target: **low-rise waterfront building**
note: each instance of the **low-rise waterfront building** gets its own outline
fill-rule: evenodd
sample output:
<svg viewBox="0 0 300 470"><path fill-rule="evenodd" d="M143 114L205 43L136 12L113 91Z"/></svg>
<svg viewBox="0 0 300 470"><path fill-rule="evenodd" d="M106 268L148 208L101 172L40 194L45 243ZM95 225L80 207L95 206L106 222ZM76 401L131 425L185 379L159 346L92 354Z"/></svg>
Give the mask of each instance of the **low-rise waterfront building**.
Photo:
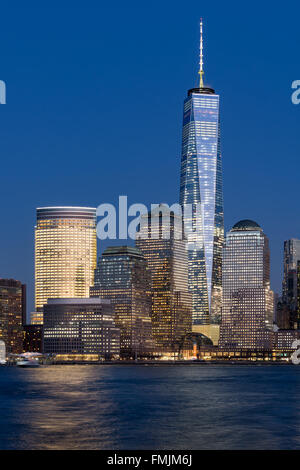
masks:
<svg viewBox="0 0 300 470"><path fill-rule="evenodd" d="M46 305L44 305L44 319L43 352L46 354L52 354L59 355L61 359L84 358L87 360L90 358L99 360L115 358L119 357L120 351L120 330L115 326L113 309L109 300L94 298L67 298L65 299L49 299Z"/></svg>
<svg viewBox="0 0 300 470"><path fill-rule="evenodd" d="M300 330L291 329L288 329L284 330L279 330L275 332L275 344L276 348L281 349L292 349L292 345L294 341L300 338Z"/></svg>

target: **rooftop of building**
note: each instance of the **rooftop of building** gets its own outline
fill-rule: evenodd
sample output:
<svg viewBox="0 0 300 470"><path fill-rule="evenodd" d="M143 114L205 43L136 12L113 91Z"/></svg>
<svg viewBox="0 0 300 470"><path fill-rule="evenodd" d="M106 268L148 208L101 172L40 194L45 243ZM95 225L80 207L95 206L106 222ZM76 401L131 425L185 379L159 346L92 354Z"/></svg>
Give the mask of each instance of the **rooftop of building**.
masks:
<svg viewBox="0 0 300 470"><path fill-rule="evenodd" d="M171 218L180 218L181 220L182 214L182 209L180 205L178 204L174 204L170 206L168 204L164 203L160 203L155 206L155 205L146 213L142 214L143 218L147 217L149 218L150 216L154 218L157 217L167 216Z"/></svg>
<svg viewBox="0 0 300 470"><path fill-rule="evenodd" d="M213 95L215 94L215 90L213 88L207 87L200 87L202 88L197 87L188 90L188 96L190 96L192 94L204 94Z"/></svg>
<svg viewBox="0 0 300 470"><path fill-rule="evenodd" d="M105 249L103 253L103 256L122 255L129 255L143 258L143 256L141 252L138 248L130 246L124 245L122 246L112 246Z"/></svg>
<svg viewBox="0 0 300 470"><path fill-rule="evenodd" d="M38 220L52 219L63 218L89 219L96 220L96 208L91 207L69 206L54 206L52 207L40 207L36 209L37 219Z"/></svg>
<svg viewBox="0 0 300 470"><path fill-rule="evenodd" d="M233 226L232 231L262 231L261 227L254 221L249 219L243 219L245 220L241 220L238 222Z"/></svg>
<svg viewBox="0 0 300 470"><path fill-rule="evenodd" d="M35 210L91 210L96 211L96 208L92 207L78 206L48 206L44 207L39 207Z"/></svg>
<svg viewBox="0 0 300 470"><path fill-rule="evenodd" d="M8 279L0 278L0 286L3 287L22 287L23 283L22 285L21 281L13 279Z"/></svg>
<svg viewBox="0 0 300 470"><path fill-rule="evenodd" d="M58 298L48 299L47 304L50 305L99 305L103 304L107 305L110 304L110 300L95 297L93 298L88 297L90 298Z"/></svg>

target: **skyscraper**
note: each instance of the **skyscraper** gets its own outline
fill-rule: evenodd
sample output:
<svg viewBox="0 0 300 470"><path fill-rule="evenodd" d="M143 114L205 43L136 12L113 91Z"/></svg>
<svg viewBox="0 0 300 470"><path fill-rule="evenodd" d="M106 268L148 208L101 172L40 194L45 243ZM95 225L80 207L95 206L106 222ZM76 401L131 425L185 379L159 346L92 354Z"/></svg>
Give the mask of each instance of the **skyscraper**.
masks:
<svg viewBox="0 0 300 470"><path fill-rule="evenodd" d="M114 317L116 325L120 330L120 350L121 356L129 358L148 356L152 354L154 349L152 337L150 281L150 273L147 267L146 261L142 254L137 248L126 246L108 247L99 259L95 273L95 280L94 287L90 287L90 296L98 296L104 299L109 299L114 309Z"/></svg>
<svg viewBox="0 0 300 470"><path fill-rule="evenodd" d="M182 239L182 218L169 211L168 206L161 204L151 212L141 217L140 231L137 237L136 244L146 258L151 274L152 312L152 321L153 335L159 352L174 353L178 352L187 334L191 332L192 326L191 296L188 290L188 263L186 247L186 241Z"/></svg>
<svg viewBox="0 0 300 470"><path fill-rule="evenodd" d="M299 300L300 300L299 281L299 267L298 263L300 262L300 240L296 239L291 239L284 242L284 272L282 294L282 307L289 311L289 318L290 328L298 328L300 315L299 314L300 305Z"/></svg>
<svg viewBox="0 0 300 470"><path fill-rule="evenodd" d="M222 281L222 249L224 238L222 171L220 140L219 97L212 88L204 86L202 25L202 20L200 26L200 78L199 87L190 89L184 103L182 143L181 173L180 184L180 203L183 207L188 204L193 204L193 209L189 217L185 217L185 228L189 227L198 228L196 232L189 231L186 235L188 243L189 265L189 289L192 295L193 309L193 324L206 324L219 322L221 311Z"/></svg>
<svg viewBox="0 0 300 470"><path fill-rule="evenodd" d="M22 320L24 316L24 296L26 291L25 286L19 281L12 279L0 279L0 338L5 344L7 353L11 353L18 354L23 352L23 339Z"/></svg>
<svg viewBox="0 0 300 470"><path fill-rule="evenodd" d="M272 328L274 312L273 305L273 293L270 289L270 256L268 239L258 224L250 220L241 220L227 234L223 254L223 296L219 346L223 348L238 349L255 349L262 350L271 349L273 344L273 335Z"/></svg>
<svg viewBox="0 0 300 470"><path fill-rule="evenodd" d="M36 310L41 310L49 298L77 298L89 296L89 289L94 281L94 270L96 266L96 209L81 207L45 207L37 209L37 223L35 229L35 304Z"/></svg>

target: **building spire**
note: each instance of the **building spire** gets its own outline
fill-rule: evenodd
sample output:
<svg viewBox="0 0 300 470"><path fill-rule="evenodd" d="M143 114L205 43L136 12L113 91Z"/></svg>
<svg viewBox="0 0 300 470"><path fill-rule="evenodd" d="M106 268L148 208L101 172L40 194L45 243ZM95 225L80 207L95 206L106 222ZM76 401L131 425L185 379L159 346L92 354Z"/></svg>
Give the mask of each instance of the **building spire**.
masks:
<svg viewBox="0 0 300 470"><path fill-rule="evenodd" d="M204 88L203 75L204 75L203 64L203 21L201 17L200 22L200 54L199 69L200 81L199 86L200 88Z"/></svg>

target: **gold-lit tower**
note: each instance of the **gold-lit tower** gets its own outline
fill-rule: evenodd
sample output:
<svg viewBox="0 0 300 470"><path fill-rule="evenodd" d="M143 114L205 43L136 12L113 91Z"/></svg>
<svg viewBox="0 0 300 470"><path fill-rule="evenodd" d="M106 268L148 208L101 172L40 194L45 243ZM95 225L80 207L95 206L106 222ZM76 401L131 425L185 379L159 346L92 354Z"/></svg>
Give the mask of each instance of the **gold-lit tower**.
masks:
<svg viewBox="0 0 300 470"><path fill-rule="evenodd" d="M96 266L97 249L96 244L96 209L83 207L45 207L37 209L37 223L35 229L35 304L36 310L41 310L49 298L74 298L89 297L89 289L94 281L94 270Z"/></svg>

